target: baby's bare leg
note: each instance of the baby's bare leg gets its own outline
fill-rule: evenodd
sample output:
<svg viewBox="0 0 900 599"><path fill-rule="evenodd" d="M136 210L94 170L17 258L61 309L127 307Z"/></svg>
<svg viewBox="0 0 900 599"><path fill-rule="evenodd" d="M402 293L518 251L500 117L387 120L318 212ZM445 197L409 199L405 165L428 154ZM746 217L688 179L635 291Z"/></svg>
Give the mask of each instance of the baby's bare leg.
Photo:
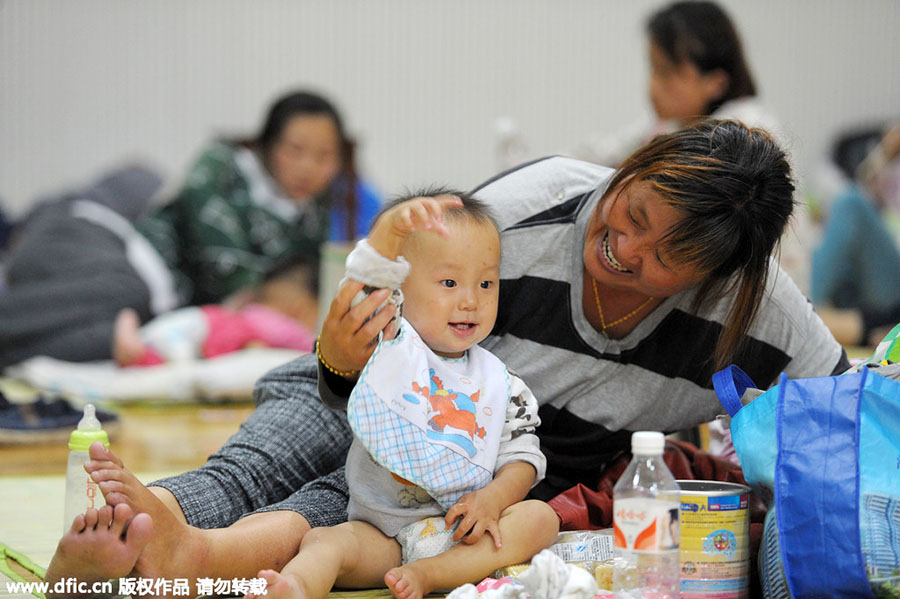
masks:
<svg viewBox="0 0 900 599"><path fill-rule="evenodd" d="M412 562L390 570L385 576L385 582L396 599L421 599L424 595L437 590L450 590L466 583L476 583L499 568L509 565L525 562L554 541L558 532L559 520L555 512L544 502L531 500L515 504L503 511L498 523L502 544L502 548L496 549L492 536L485 534L474 544L459 543L447 551L437 556Z"/></svg>
<svg viewBox="0 0 900 599"><path fill-rule="evenodd" d="M352 521L337 526L313 529L303 537L299 553L284 567L280 574L272 570L261 570L257 576L266 579L268 584L266 597L272 599L323 599L335 585L344 588L368 588L381 586L385 573L400 563L401 552L398 542L384 535L376 528L364 522Z"/></svg>

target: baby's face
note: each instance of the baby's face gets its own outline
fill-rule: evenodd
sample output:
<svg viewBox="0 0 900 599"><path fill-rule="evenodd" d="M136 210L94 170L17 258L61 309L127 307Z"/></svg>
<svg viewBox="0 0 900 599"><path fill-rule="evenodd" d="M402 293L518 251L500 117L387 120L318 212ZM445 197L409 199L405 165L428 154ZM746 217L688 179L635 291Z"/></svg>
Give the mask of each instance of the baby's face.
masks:
<svg viewBox="0 0 900 599"><path fill-rule="evenodd" d="M483 340L491 331L496 320L499 286L500 238L492 224L476 222L463 217L445 221L451 235L447 239L431 232L417 232L404 244L403 255L411 264L410 273L403 285L404 301L403 314L430 348L439 355L446 357L461 357L468 348Z"/></svg>

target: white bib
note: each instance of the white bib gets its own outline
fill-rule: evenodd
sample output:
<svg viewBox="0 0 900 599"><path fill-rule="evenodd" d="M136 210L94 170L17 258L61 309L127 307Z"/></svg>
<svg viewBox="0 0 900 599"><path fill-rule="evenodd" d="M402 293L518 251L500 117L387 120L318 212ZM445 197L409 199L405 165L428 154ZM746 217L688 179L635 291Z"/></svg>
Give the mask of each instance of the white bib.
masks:
<svg viewBox="0 0 900 599"><path fill-rule="evenodd" d="M447 510L466 493L479 489L492 480L509 397L509 376L505 365L490 352L476 345L469 349L466 357L456 360L443 359L428 348L407 320L401 319L400 332L394 340L380 342L363 371L348 401L348 418L354 432L375 460L396 475L422 487Z"/></svg>

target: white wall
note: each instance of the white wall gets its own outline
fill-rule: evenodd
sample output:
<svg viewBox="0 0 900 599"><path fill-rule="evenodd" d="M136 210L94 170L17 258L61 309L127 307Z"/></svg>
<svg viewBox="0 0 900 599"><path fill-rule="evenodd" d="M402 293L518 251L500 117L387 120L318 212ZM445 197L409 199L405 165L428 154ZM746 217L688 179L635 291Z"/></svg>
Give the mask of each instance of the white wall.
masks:
<svg viewBox="0 0 900 599"><path fill-rule="evenodd" d="M645 95L646 62L643 21L659 0L457 0L441 2L434 0L157 0L153 2L0 0L0 202L17 214L38 196L88 181L100 171L131 157L150 160L176 183L191 157L214 135L254 133L271 98L289 88L311 85L336 99L361 142L363 171L386 193L433 181L468 188L495 172L493 121L500 115L512 115L537 151L555 152L590 132L613 130L647 110ZM852 124L900 116L900 1L888 0L723 0L742 32L761 92L790 134L792 153L802 173L822 158L835 131Z"/></svg>

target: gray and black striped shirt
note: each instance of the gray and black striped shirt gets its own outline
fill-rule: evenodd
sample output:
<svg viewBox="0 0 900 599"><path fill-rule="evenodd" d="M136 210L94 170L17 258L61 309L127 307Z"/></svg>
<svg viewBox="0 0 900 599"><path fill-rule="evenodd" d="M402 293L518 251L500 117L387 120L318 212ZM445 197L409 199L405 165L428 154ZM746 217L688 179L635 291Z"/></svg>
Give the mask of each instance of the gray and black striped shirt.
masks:
<svg viewBox="0 0 900 599"><path fill-rule="evenodd" d="M631 431L642 430L679 431L710 420L724 412L711 386L713 349L732 301L730 296L714 301L695 313L691 308L694 290L688 290L666 299L623 339L609 339L591 327L582 311L583 242L587 222L614 171L594 164L553 156L525 165L491 180L476 189L474 194L491 207L501 227L502 253L499 313L495 329L482 345L518 372L538 399L542 424L538 430L542 450L548 458L547 478L533 492L545 500L579 482L593 487L604 465L629 446ZM773 264L762 306L742 350L734 361L762 388L775 383L781 371L793 378L831 375L849 366L844 352L788 275Z"/></svg>

